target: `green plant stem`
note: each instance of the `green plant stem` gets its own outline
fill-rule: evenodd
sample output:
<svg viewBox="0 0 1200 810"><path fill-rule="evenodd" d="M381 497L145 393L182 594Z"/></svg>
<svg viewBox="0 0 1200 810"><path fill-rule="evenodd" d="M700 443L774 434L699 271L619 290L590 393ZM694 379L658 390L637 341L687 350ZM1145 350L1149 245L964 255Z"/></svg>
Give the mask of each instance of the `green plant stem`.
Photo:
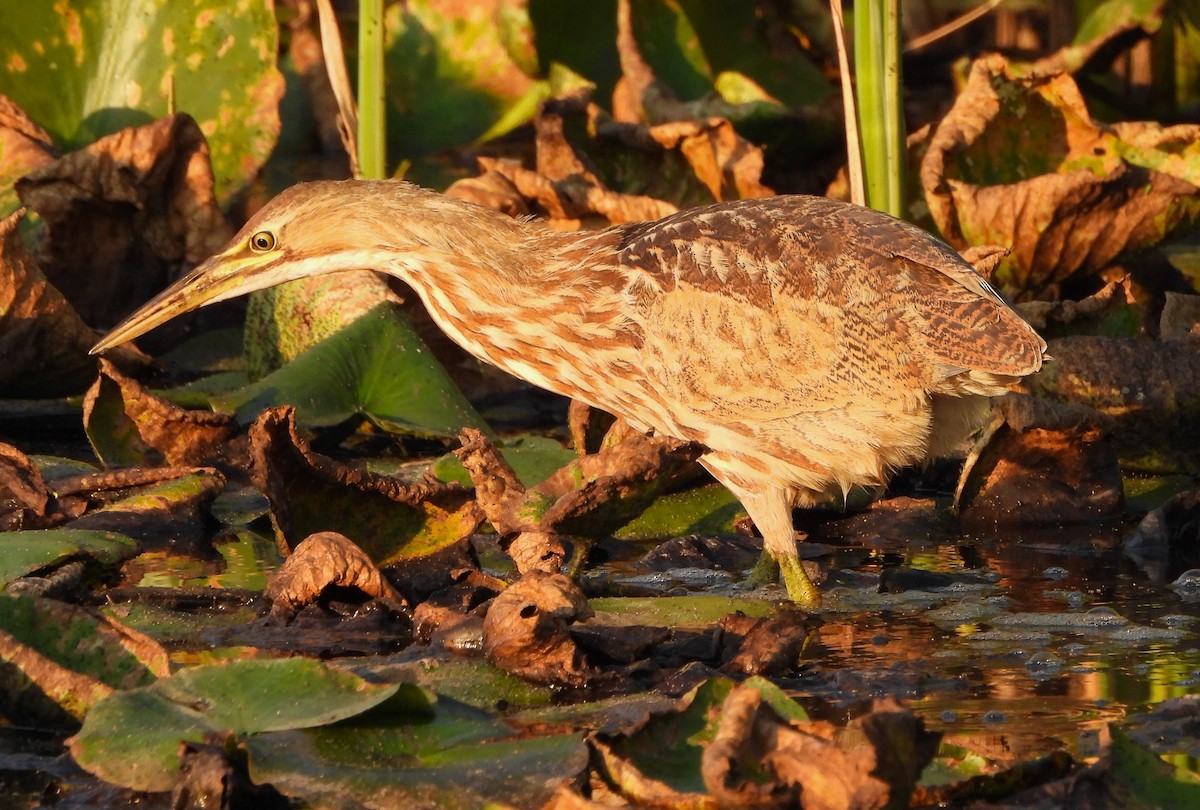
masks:
<svg viewBox="0 0 1200 810"><path fill-rule="evenodd" d="M904 182L906 171L905 130L901 91L901 41L899 0L859 0L854 7L854 49L860 134L862 143L867 205L897 216L904 216Z"/></svg>
<svg viewBox="0 0 1200 810"><path fill-rule="evenodd" d="M384 49L383 0L360 0L358 70L358 141L360 176L370 179L381 179L387 177L384 77Z"/></svg>

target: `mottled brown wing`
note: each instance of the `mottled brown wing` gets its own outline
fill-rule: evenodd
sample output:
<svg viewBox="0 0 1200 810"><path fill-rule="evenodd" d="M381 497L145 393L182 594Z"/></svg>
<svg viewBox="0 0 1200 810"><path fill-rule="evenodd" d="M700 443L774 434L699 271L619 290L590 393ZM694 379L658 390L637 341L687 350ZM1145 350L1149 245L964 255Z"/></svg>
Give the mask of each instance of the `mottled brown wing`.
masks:
<svg viewBox="0 0 1200 810"><path fill-rule="evenodd" d="M658 290L667 291L683 280L695 288L719 292L749 306L765 307L769 297L782 295L852 307L865 293L854 286L867 283L901 315L922 324L925 349L945 366L944 376L970 372L1018 378L1039 369L1046 344L956 252L921 229L877 211L824 198L796 195L718 204L688 211L657 222L628 227L621 247L622 263L645 273Z"/></svg>

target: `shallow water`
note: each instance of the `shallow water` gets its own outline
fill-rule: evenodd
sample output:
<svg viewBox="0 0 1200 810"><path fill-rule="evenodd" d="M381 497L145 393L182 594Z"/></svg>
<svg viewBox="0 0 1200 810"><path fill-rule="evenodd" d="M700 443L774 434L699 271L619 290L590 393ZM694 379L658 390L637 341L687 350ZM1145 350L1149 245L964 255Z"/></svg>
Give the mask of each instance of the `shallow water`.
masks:
<svg viewBox="0 0 1200 810"><path fill-rule="evenodd" d="M819 562L829 573L821 619L801 654L796 673L781 680L794 697L827 705L835 714L871 698L890 696L903 699L949 741L998 762L1024 760L1064 749L1081 760L1096 756L1108 723L1139 712L1166 699L1200 691L1200 603L1154 581L1122 553L1120 542L1131 527L1113 525L1034 531L997 532L980 537L947 535L924 541L872 539L870 547L839 544ZM695 581L693 571L668 572L652 579L665 592L677 593ZM623 572L645 588L650 578ZM1172 580L1180 571L1155 572ZM888 587L899 592L879 593L881 580Z"/></svg>

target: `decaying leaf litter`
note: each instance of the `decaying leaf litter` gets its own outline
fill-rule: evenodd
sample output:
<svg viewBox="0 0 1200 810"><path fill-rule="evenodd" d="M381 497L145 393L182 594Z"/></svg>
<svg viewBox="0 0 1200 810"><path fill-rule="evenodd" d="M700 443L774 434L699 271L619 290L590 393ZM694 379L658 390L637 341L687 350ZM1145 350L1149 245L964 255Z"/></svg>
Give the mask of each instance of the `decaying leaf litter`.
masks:
<svg viewBox="0 0 1200 810"><path fill-rule="evenodd" d="M562 409L455 356L402 292L376 283L305 308L312 290L254 305L253 386L213 335L192 350L189 386L161 360L188 332L171 332L96 365L85 356L94 332L228 236L200 130L183 114L124 131L57 159L51 136L6 98L3 141L22 143L16 195L46 223L44 240L31 252L16 214L4 223L2 332L9 396L82 395L86 436L102 465L29 453L19 430L0 449L4 528L3 715L17 727L73 735L68 748L2 748L5 778L113 800L121 789L165 793L195 803L226 784L266 802L281 793L316 806L434 804L578 807L615 799L656 806L874 807L991 801L990 806L1173 806L1194 801L1195 647L1195 407L1193 275L1152 252L1192 226L1196 213L1194 127L1097 123L1070 75L990 57L976 60L956 101L912 147L932 223L955 247L1010 246L993 278L1049 339L1056 363L998 408L1004 417L963 492L960 522L946 515L953 470L907 474L878 501L797 516L829 595L820 617L777 604L778 592L739 586L757 551L734 502L700 477L693 447L637 435L577 410L568 429L581 456L546 438L495 436L488 427L561 421ZM541 105L524 139L477 153L475 170L447 193L568 228L655 218L697 202L794 190L747 132L770 99L766 75L754 102L684 101L640 51L655 14L623 4L612 34L620 82L558 91ZM443 367L478 396L486 421L463 399L406 409L406 391L363 384L395 357L336 345L343 324L361 330L354 340L439 357L407 385L438 391ZM1077 69L1096 48L1092 40L1056 57ZM457 460L443 456L459 425L470 425ZM433 29L439 3L403 12ZM105 281L81 283L64 274L87 267ZM1013 129L1039 148L1010 151ZM302 378L328 367L357 377ZM824 109L805 108L806 125L818 128ZM1154 709L1127 719L1124 706Z"/></svg>

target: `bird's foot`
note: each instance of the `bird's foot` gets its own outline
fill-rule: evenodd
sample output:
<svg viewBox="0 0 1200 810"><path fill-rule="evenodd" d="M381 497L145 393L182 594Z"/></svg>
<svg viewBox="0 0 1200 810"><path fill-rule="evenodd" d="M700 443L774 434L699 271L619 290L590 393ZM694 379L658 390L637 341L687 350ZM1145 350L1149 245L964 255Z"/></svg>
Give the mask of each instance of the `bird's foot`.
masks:
<svg viewBox="0 0 1200 810"><path fill-rule="evenodd" d="M782 554L775 558L765 550L747 577L747 582L753 586L759 586L777 583L782 573L783 583L792 601L807 609L819 608L820 602L820 592L808 574L797 555Z"/></svg>
<svg viewBox="0 0 1200 810"><path fill-rule="evenodd" d="M777 583L779 579L780 567L770 553L764 550L746 578L746 582L754 588Z"/></svg>
<svg viewBox="0 0 1200 810"><path fill-rule="evenodd" d="M806 571L797 555L784 553L778 556L777 561L782 577L784 585L791 600L806 609L816 609L820 607L821 599L819 590Z"/></svg>

